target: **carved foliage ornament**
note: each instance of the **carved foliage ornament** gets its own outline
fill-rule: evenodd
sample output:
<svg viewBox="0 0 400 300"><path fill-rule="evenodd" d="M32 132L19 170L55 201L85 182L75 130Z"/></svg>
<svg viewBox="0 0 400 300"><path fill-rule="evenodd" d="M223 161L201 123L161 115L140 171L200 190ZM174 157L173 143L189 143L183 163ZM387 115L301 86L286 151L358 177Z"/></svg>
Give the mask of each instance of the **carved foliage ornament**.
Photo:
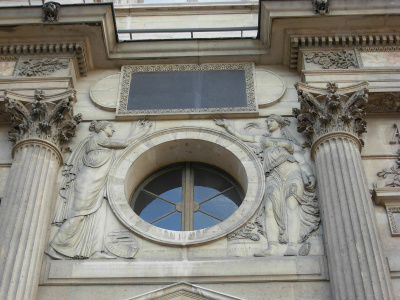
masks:
<svg viewBox="0 0 400 300"><path fill-rule="evenodd" d="M400 93L394 92L388 92L386 93L376 93L372 94L367 105L366 105L364 109L366 113L399 113L400 111Z"/></svg>
<svg viewBox="0 0 400 300"><path fill-rule="evenodd" d="M10 92L5 92L6 107L6 111L12 114L11 120L13 129L9 133L9 139L14 142L18 142L25 139L40 139L49 141L58 146L63 142L68 141L70 137L74 136L78 125L82 120L81 114L71 116L72 104L75 95L75 91L71 90L58 95L45 98L43 90L35 90L35 95L31 101L22 100L20 95Z"/></svg>
<svg viewBox="0 0 400 300"><path fill-rule="evenodd" d="M311 63L322 65L323 69L348 69L352 67L357 68L358 67L355 55L351 52L344 50L342 51L320 51L316 52L304 53L305 58L306 62Z"/></svg>
<svg viewBox="0 0 400 300"><path fill-rule="evenodd" d="M14 75L17 76L31 77L36 76L46 76L50 75L55 72L62 69L67 69L69 66L69 59L46 58L44 59L21 59L19 62Z"/></svg>
<svg viewBox="0 0 400 300"><path fill-rule="evenodd" d="M326 93L316 94L323 91L308 89L300 84L296 85L298 95L298 99L300 103L300 109L293 109L293 112L298 121L297 131L305 134L311 139L311 143L315 142L319 137L332 132L347 132L356 135L366 132L366 121L362 120L365 114L362 108L364 104L368 102L368 90L364 87L354 93L338 92L338 87L336 83L328 83Z"/></svg>
<svg viewBox="0 0 400 300"><path fill-rule="evenodd" d="M395 165L390 168L386 168L379 172L377 174L380 180L385 180L384 188L385 187L400 187L400 149L397 151L398 155L397 160Z"/></svg>
<svg viewBox="0 0 400 300"><path fill-rule="evenodd" d="M42 21L46 23L49 23L58 22L60 9L60 4L56 2L46 2L42 7Z"/></svg>
<svg viewBox="0 0 400 300"><path fill-rule="evenodd" d="M330 4L331 0L312 0L313 12L316 14L324 15L330 13Z"/></svg>

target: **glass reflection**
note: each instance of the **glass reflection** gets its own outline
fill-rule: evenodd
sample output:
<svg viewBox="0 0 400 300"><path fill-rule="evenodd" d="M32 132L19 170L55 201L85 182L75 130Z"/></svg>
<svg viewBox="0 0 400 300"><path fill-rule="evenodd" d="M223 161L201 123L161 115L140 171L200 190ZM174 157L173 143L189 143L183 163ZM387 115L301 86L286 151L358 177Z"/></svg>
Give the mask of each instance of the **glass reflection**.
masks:
<svg viewBox="0 0 400 300"><path fill-rule="evenodd" d="M174 213L152 224L158 227L170 230L179 231L181 231L181 213L179 212L174 212Z"/></svg>
<svg viewBox="0 0 400 300"><path fill-rule="evenodd" d="M236 211L243 200L241 188L225 173L213 167L191 163L184 163L160 170L151 175L140 185L138 190L134 194L137 199L132 199L134 211L144 220L158 227L170 230L197 230L207 228L215 225L226 219ZM193 205L186 205L193 200L201 205L199 211L193 211ZM188 218L193 220L193 224L184 223L185 228L182 228L182 217L184 221ZM183 202L176 207L175 204Z"/></svg>

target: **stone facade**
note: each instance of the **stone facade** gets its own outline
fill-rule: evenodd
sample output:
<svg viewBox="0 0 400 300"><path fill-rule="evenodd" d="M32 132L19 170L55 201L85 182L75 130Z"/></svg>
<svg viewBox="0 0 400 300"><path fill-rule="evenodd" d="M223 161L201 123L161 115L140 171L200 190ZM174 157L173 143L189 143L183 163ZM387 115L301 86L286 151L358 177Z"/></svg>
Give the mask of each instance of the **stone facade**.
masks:
<svg viewBox="0 0 400 300"><path fill-rule="evenodd" d="M0 172L0 299L295 299L399 299L400 249L399 115L400 91L400 6L388 1L373 5L366 1L262 1L248 4L130 6L101 4L69 5L49 3L43 7L35 6L0 8L1 23L4 28L0 35ZM136 110L127 108L135 92L132 88L131 73L159 73L175 76L195 72L198 80L213 72L237 72L237 82L243 81L244 105L235 107L216 101L206 105L194 96L195 107L181 109L183 104L192 94L205 96L195 83L184 96L179 93L169 107ZM224 18L233 27L257 25L256 13L259 8L259 36L255 39L186 39L125 42L119 41L115 29L129 29L130 23L140 27L146 22L156 27L187 27L192 18L200 27ZM164 178L163 184L175 180L177 176L157 177L178 165L183 167L180 198L146 188L157 178ZM211 179L203 200L196 200L196 171L192 164L213 172L210 178L224 178L233 185L209 194L217 183ZM168 228L175 214L183 215L181 231ZM230 191L239 190L240 204L236 205ZM215 80L216 92L227 93ZM148 222L143 211L155 218ZM224 196L213 207L212 200ZM139 198L141 192L152 198Z"/></svg>

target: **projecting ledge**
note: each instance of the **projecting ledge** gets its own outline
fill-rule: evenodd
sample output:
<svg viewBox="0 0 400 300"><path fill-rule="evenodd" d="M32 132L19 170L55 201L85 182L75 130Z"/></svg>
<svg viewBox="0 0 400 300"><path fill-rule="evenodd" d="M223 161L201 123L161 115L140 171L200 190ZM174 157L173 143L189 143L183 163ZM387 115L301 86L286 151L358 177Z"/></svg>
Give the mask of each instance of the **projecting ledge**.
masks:
<svg viewBox="0 0 400 300"><path fill-rule="evenodd" d="M142 261L136 260L128 261L68 261L47 261L44 279L41 285L61 285L66 284L70 285L95 284L140 284L157 282L162 283L172 283L182 281L189 281L193 283L222 282L240 282L293 281L319 281L328 280L327 271L325 265L325 260L323 256L310 256L288 258L281 257L234 259L184 261Z"/></svg>

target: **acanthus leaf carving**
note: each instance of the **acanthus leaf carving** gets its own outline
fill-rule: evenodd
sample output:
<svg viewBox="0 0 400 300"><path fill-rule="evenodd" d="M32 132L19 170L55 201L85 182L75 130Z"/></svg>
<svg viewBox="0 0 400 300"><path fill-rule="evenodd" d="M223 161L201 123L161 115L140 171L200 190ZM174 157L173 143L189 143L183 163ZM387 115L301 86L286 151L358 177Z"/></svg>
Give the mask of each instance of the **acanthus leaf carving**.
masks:
<svg viewBox="0 0 400 300"><path fill-rule="evenodd" d="M342 51L320 51L304 53L304 55L306 62L321 65L325 69L342 69L357 68L358 66L357 62L356 57L354 53L344 50Z"/></svg>
<svg viewBox="0 0 400 300"><path fill-rule="evenodd" d="M366 88L366 83L361 85L361 89L354 92L348 89L340 92L337 83L328 83L325 92L301 84L296 84L300 105L300 109L294 109L293 112L298 121L297 131L305 134L310 138L311 144L323 135L334 132L347 132L357 136L366 132L366 122L363 118L365 114L363 107L368 101L368 91Z"/></svg>
<svg viewBox="0 0 400 300"><path fill-rule="evenodd" d="M17 67L14 73L15 76L29 77L40 76L46 76L50 75L59 70L63 69L67 69L69 66L69 59L47 58L43 59L21 59L18 63Z"/></svg>
<svg viewBox="0 0 400 300"><path fill-rule="evenodd" d="M58 146L63 142L67 141L69 137L74 136L78 125L82 120L81 114L74 116L71 113L73 100L75 96L75 91L71 90L60 94L51 96L47 98L42 90L36 90L33 98L29 99L25 96L14 93L9 91L5 92L6 107L6 111L12 114L11 120L12 128L9 133L9 139L14 142L18 142L26 139L33 138L46 140Z"/></svg>

